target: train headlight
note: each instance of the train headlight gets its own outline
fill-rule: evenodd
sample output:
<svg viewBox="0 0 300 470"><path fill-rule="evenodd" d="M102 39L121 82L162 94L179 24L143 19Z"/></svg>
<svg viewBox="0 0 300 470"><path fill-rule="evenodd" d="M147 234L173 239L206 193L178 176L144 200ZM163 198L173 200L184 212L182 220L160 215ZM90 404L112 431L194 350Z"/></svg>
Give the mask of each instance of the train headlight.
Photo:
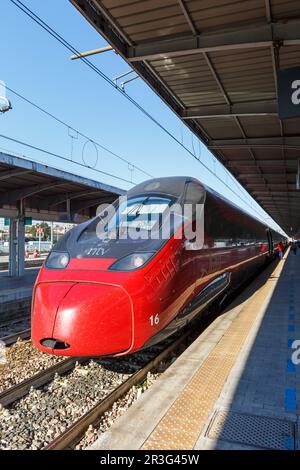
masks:
<svg viewBox="0 0 300 470"><path fill-rule="evenodd" d="M65 269L67 266L70 260L69 255L67 252L60 252L52 251L49 255L47 259L45 264L46 268L53 269Z"/></svg>
<svg viewBox="0 0 300 470"><path fill-rule="evenodd" d="M112 264L109 268L109 270L118 271L129 271L137 269L141 267L152 257L154 253L152 252L148 252L146 253L136 253L128 255Z"/></svg>

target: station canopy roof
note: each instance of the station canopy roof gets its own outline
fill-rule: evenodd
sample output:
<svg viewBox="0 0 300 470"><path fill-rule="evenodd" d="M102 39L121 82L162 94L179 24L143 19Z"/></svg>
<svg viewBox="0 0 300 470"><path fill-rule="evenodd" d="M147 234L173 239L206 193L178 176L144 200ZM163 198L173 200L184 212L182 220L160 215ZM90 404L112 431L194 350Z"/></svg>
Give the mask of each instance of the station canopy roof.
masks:
<svg viewBox="0 0 300 470"><path fill-rule="evenodd" d="M0 152L0 217L17 217L19 213L21 200L24 208L24 215L37 220L47 220L61 222L81 222L95 216L98 205L104 203L109 203L126 192L118 188L53 168L46 165Z"/></svg>
<svg viewBox="0 0 300 470"><path fill-rule="evenodd" d="M237 178L249 192L288 233L298 231L300 227L300 192L296 192L296 176L300 151L300 117L281 121L278 116L277 93L277 70L300 66L300 0L294 0L94 0L70 0L74 5L114 48L209 148L213 153Z"/></svg>

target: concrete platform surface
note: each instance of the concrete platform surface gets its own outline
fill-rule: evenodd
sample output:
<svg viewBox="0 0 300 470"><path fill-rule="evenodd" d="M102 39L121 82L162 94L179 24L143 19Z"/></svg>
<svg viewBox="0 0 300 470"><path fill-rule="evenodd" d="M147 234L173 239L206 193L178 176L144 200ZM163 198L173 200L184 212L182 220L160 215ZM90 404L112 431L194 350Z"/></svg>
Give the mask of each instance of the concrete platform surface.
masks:
<svg viewBox="0 0 300 470"><path fill-rule="evenodd" d="M300 256L289 254L279 263L270 265L234 302L227 310L210 325L200 337L196 340L114 425L93 444L89 449L114 450L140 449L144 450L219 449L290 449L299 448L300 412L300 367L292 362L294 341L300 338L300 314L296 308L300 303Z"/></svg>
<svg viewBox="0 0 300 470"><path fill-rule="evenodd" d="M0 271L0 306L4 303L31 297L34 284L40 268L27 268L24 275L20 278L12 278L6 275L8 274Z"/></svg>

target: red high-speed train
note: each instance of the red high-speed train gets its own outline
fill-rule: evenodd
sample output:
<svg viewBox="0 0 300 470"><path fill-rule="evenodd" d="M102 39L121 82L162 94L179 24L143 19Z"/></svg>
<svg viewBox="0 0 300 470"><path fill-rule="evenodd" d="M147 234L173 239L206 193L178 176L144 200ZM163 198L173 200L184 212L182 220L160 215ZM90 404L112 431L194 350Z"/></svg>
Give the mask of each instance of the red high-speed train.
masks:
<svg viewBox="0 0 300 470"><path fill-rule="evenodd" d="M181 328L217 298L222 299L241 284L258 268L275 256L281 236L194 178L184 177L171 177L151 180L138 185L127 193L127 201L116 201L114 205L116 212L105 220L103 213L93 219L74 228L59 241L49 255L37 278L33 293L32 310L32 340L39 349L56 355L77 356L125 355L154 344ZM182 227L194 225L197 221L196 210L191 211L190 217L178 214L174 216L170 225L170 235L165 239L162 235L166 214L175 203L181 207L186 203L203 208L204 222L204 238L201 244L180 237ZM122 237L125 231L131 228L140 235L135 239ZM153 239L148 236L155 228L158 235ZM103 229L98 232L99 223Z"/></svg>

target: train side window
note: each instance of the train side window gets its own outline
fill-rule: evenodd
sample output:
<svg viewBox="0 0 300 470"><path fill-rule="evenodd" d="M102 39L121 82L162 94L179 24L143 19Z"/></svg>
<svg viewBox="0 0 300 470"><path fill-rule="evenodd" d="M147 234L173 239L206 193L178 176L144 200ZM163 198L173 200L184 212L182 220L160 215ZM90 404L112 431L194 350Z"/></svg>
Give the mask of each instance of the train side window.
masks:
<svg viewBox="0 0 300 470"><path fill-rule="evenodd" d="M201 185L191 182L187 184L185 194L184 200L184 204L191 205L192 205L192 219L193 229L195 229L194 223L195 225L196 221L196 205L199 205L204 204L205 200L205 190ZM191 213L185 209L187 209L188 208L185 208L184 211L187 216Z"/></svg>
<svg viewBox="0 0 300 470"><path fill-rule="evenodd" d="M185 196L184 203L189 204L200 204L204 203L205 195L205 190L201 185L191 182L187 184Z"/></svg>
<svg viewBox="0 0 300 470"><path fill-rule="evenodd" d="M207 192L207 198L205 204L205 217L204 221L205 225L205 244L207 248L226 248L231 246L234 242L235 237L232 231L234 228L233 224L228 225L227 219L229 214L224 214L224 206L211 194Z"/></svg>

